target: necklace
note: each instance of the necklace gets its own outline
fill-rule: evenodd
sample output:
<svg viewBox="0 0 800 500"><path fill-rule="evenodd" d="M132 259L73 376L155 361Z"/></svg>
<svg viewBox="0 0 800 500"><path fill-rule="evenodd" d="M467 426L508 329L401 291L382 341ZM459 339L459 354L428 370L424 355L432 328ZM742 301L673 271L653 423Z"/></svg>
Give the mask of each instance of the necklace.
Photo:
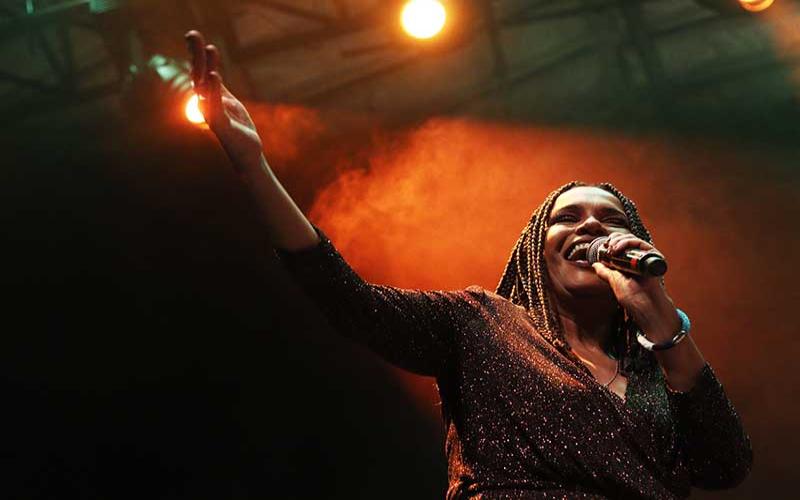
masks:
<svg viewBox="0 0 800 500"><path fill-rule="evenodd" d="M607 383L603 384L602 383L603 387L608 388L611 383L616 379L619 374L620 363L618 359L616 365L616 370L614 376Z"/></svg>
<svg viewBox="0 0 800 500"><path fill-rule="evenodd" d="M611 383L616 379L619 374L620 368L620 361L618 358L616 361L616 366L615 373L611 379L607 382L601 385L607 389ZM570 347L568 347L569 351L573 353L575 357L579 359L582 365L587 368L587 372L594 376L588 369L586 360L573 351ZM600 383L599 381L596 382Z"/></svg>

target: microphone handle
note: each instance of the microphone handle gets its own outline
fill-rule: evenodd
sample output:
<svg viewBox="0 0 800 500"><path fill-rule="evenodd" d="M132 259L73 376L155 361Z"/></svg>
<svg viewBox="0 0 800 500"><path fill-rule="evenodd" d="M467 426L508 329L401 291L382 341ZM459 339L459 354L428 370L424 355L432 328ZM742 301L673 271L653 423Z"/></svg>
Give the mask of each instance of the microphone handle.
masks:
<svg viewBox="0 0 800 500"><path fill-rule="evenodd" d="M634 274L640 276L652 276L656 277L661 276L667 271L667 264L664 258L659 254L636 249L628 249L622 255L616 256L609 255L604 246L598 251L598 260L607 266L625 273Z"/></svg>

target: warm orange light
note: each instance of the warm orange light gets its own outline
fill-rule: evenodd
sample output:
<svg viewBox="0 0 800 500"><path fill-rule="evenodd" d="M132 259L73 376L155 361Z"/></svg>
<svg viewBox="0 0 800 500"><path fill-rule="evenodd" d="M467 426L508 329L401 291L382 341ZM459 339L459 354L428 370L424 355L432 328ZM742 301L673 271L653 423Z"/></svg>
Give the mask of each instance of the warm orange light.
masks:
<svg viewBox="0 0 800 500"><path fill-rule="evenodd" d="M188 121L194 124L201 124L205 123L204 117L199 107L199 98L197 94L192 94L190 98L187 100L184 111L186 117Z"/></svg>
<svg viewBox="0 0 800 500"><path fill-rule="evenodd" d="M739 0L742 7L746 10L750 12L759 12L764 10L770 7L774 2L774 0Z"/></svg>
<svg viewBox="0 0 800 500"><path fill-rule="evenodd" d="M439 33L444 26L446 19L446 11L442 3L437 0L410 0L404 5L401 15L401 24L403 28L410 36L421 39L426 39L431 38Z"/></svg>

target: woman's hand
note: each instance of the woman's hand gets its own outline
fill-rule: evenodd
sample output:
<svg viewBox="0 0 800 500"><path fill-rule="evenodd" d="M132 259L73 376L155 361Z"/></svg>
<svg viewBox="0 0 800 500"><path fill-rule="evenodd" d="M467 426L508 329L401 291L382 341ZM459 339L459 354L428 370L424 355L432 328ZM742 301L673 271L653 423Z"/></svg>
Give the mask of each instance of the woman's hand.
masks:
<svg viewBox="0 0 800 500"><path fill-rule="evenodd" d="M262 143L255 126L245 108L223 85L218 71L219 51L212 45L206 45L202 34L193 30L185 35L192 57L192 75L195 90L200 97L201 109L207 122L220 141L237 171L241 174L254 198L260 216L271 241L274 247L289 250L297 250L311 247L319 243L319 237L316 231L270 169L262 152Z"/></svg>
<svg viewBox="0 0 800 500"><path fill-rule="evenodd" d="M674 305L658 277L644 276L632 276L613 269L599 262L592 265L598 276L609 283L618 302L628 313L651 341L658 342L670 340L679 329L681 322ZM628 249L637 249L654 252L661 254L654 246L632 234L612 233L608 238L606 245L611 255L621 255Z"/></svg>
<svg viewBox="0 0 800 500"><path fill-rule="evenodd" d="M609 283L618 301L626 310L649 340L656 343L661 343L672 339L682 325L673 302L658 277L629 276L599 263L592 265L598 276ZM672 348L654 353L665 374L667 384L672 390L684 392L691 390L705 364L705 360L691 337L685 340ZM620 255L627 249L633 248L661 253L650 244L631 234L612 233L607 243L609 251L614 255Z"/></svg>
<svg viewBox="0 0 800 500"><path fill-rule="evenodd" d="M206 45L203 35L199 31L192 30L185 35L192 58L192 76L195 92L200 96L200 109L208 124L217 137L237 170L240 174L250 170L260 168L263 160L262 143L255 126L247 111L240 101L227 90L218 71L220 57L218 49L213 45Z"/></svg>

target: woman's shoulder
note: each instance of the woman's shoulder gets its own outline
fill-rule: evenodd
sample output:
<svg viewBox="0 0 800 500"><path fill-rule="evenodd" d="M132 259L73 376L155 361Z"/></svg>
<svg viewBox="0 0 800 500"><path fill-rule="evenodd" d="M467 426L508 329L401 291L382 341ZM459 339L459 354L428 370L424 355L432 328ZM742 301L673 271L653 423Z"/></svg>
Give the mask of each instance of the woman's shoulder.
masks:
<svg viewBox="0 0 800 500"><path fill-rule="evenodd" d="M479 296L492 301L502 302L514 305L518 307L522 307L512 303L506 298L498 294L479 285L470 285L465 288L465 291L475 296Z"/></svg>
<svg viewBox="0 0 800 500"><path fill-rule="evenodd" d="M495 310L513 310L516 312L526 312L524 308L521 305L515 304L505 297L498 294L479 285L470 285L464 289L464 292L471 296L483 306Z"/></svg>
<svg viewBox="0 0 800 500"><path fill-rule="evenodd" d="M486 304L490 302L495 301L502 298L491 291L486 289L482 286L473 284L474 285L467 286L464 290L465 293L477 300L483 304Z"/></svg>

